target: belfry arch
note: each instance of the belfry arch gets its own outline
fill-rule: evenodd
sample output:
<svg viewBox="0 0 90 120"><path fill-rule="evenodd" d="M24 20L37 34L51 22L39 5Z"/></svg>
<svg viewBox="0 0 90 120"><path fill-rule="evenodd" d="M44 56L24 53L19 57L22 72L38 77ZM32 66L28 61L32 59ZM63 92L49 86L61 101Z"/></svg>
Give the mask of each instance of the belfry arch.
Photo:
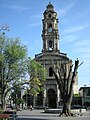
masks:
<svg viewBox="0 0 90 120"><path fill-rule="evenodd" d="M48 32L52 32L52 23L49 23L48 28Z"/></svg>

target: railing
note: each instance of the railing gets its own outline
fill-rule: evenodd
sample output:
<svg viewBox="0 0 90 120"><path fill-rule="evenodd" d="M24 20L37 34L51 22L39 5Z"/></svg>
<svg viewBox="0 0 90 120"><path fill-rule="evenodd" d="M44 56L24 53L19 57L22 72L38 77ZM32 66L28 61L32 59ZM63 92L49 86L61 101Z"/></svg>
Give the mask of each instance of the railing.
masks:
<svg viewBox="0 0 90 120"><path fill-rule="evenodd" d="M66 53L61 53L60 51L59 54L56 54L61 56L66 57L67 55ZM36 54L35 57L41 57L43 55L43 53ZM49 53L53 54L53 52L50 51L49 52L46 52L46 54ZM45 54L45 53L44 54Z"/></svg>

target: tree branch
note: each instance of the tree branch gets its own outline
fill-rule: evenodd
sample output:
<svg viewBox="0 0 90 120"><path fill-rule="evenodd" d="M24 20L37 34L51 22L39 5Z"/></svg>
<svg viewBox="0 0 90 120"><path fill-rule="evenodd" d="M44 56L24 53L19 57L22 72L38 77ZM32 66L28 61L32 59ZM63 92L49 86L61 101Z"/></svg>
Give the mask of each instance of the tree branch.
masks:
<svg viewBox="0 0 90 120"><path fill-rule="evenodd" d="M75 59L75 65L74 70L71 81L70 88L69 95L71 95L73 91L73 87L75 80L76 74L77 76L77 71L79 62L78 58L76 61Z"/></svg>

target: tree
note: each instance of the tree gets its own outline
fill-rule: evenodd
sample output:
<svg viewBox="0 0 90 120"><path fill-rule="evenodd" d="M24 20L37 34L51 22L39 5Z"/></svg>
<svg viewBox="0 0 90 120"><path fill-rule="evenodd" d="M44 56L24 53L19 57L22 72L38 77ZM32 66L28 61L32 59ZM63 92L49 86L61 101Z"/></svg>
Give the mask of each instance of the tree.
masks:
<svg viewBox="0 0 90 120"><path fill-rule="evenodd" d="M18 84L19 81L20 83L20 78L26 74L26 62L25 64L26 53L27 49L26 51L26 46L22 45L21 44L19 39L17 38L13 39L12 37L11 39L6 37L5 34L1 34L0 37L0 90L1 104L1 108L4 109L5 109L5 102L6 96L7 96L9 91Z"/></svg>
<svg viewBox="0 0 90 120"><path fill-rule="evenodd" d="M15 108L17 108L19 106L20 108L20 104L21 106L24 102L24 99L23 99L21 94L23 93L21 92L23 89L21 85L20 84L15 87L13 89L10 96L11 96L11 101L12 99L14 106L15 104ZM12 105L11 104L11 106L12 106Z"/></svg>
<svg viewBox="0 0 90 120"><path fill-rule="evenodd" d="M38 95L41 91L43 91L44 84L46 79L46 75L47 73L45 68L39 63L34 60L31 60L29 57L28 62L28 72L30 79L30 87L29 91L30 95L32 95L34 97ZM33 101L33 107L35 105L35 101Z"/></svg>
<svg viewBox="0 0 90 120"><path fill-rule="evenodd" d="M73 87L75 82L75 78L77 75L77 70L79 65L79 61L78 58L75 62L74 70L72 73L72 67L74 66L70 66L70 68L68 74L68 76L66 72L66 67L62 64L58 65L57 63L56 66L53 67L53 71L58 84L62 100L63 104L63 109L61 115L60 113L60 117L62 115L69 116L73 115L71 112L71 105L73 94ZM63 72L63 76L62 74Z"/></svg>

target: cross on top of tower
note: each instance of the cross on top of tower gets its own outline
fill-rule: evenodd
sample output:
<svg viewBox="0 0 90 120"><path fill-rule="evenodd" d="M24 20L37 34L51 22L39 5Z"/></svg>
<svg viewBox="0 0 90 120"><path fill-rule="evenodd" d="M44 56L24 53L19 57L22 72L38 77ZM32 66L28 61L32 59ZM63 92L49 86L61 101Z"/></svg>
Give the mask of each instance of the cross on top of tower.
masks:
<svg viewBox="0 0 90 120"><path fill-rule="evenodd" d="M51 9L50 10L54 8L52 4L51 3L50 1L48 5L47 4L47 9Z"/></svg>

